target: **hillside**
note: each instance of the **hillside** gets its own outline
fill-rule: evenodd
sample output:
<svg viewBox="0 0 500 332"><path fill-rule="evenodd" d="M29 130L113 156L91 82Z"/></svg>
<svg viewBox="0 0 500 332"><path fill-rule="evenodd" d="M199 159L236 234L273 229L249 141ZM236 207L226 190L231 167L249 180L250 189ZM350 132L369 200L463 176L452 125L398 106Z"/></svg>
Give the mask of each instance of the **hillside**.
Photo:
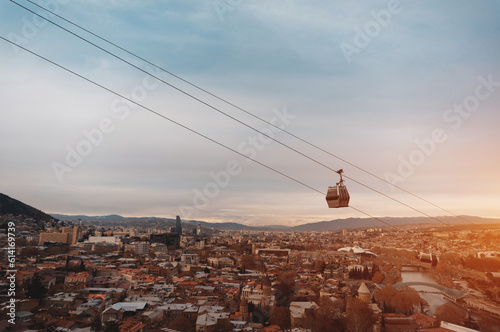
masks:
<svg viewBox="0 0 500 332"><path fill-rule="evenodd" d="M11 214L15 216L22 216L26 218L32 218L37 221L49 221L52 219L57 219L43 212L24 203L20 201L10 197L4 194L0 193L0 216L7 215Z"/></svg>
<svg viewBox="0 0 500 332"><path fill-rule="evenodd" d="M217 231L285 231L306 232L315 231L319 232L324 231L334 231L344 229L374 227L388 227L377 220L370 218L348 218L327 221L315 222L294 226L293 227L281 225L257 226L249 226L233 222L217 223L211 223L203 221L193 220L183 220L183 228L189 231L196 227L199 224L202 228ZM139 226L145 228L155 228L162 229L175 226L175 219L168 218L146 217L125 217L117 215L100 216L70 215L64 215L54 214L54 218L76 222L81 219L83 223L98 226ZM445 216L441 217L435 217L444 223L450 225L493 224L500 223L500 219L485 218L470 216L462 216L458 217L450 216ZM441 226L444 225L431 218L423 217L383 217L379 219L393 226L424 224Z"/></svg>

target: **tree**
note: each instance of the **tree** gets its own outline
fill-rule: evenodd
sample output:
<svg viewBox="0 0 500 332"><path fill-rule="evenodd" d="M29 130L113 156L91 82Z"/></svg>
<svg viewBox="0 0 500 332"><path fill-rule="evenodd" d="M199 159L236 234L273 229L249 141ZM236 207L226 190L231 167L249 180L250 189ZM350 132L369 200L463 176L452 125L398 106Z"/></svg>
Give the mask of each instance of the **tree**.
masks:
<svg viewBox="0 0 500 332"><path fill-rule="evenodd" d="M331 331L331 332L344 330L343 325L342 315L345 308L344 301L339 299L334 302L327 297L322 297L319 301L318 307L314 311L310 312L306 312L307 322L307 326L309 326L313 332Z"/></svg>
<svg viewBox="0 0 500 332"><path fill-rule="evenodd" d="M291 272L285 272L279 275L278 278L279 282L276 286L276 306L289 306L290 302L291 302L291 298L294 292L295 282L295 276L296 276L295 272L289 271Z"/></svg>
<svg viewBox="0 0 500 332"><path fill-rule="evenodd" d="M351 332L366 332L371 331L375 320L372 309L364 302L356 298L352 298L349 302L347 306L346 314L347 314L345 321L346 331Z"/></svg>
<svg viewBox="0 0 500 332"><path fill-rule="evenodd" d="M467 316L465 312L462 310L456 307L446 303L444 304L439 306L436 310L436 318L440 320L448 322L453 324L462 325Z"/></svg>
<svg viewBox="0 0 500 332"><path fill-rule="evenodd" d="M393 269L393 266L389 264L387 264L383 266L382 269L383 272L388 273Z"/></svg>
<svg viewBox="0 0 500 332"><path fill-rule="evenodd" d="M372 281L374 283L381 284L383 281L384 280L384 276L381 272L377 271L373 274Z"/></svg>
<svg viewBox="0 0 500 332"><path fill-rule="evenodd" d="M362 279L366 280L370 280L371 279L371 275L368 269L369 268L365 266L363 270L363 274Z"/></svg>
<svg viewBox="0 0 500 332"><path fill-rule="evenodd" d="M272 311L272 312L269 318L269 323L278 325L280 328L284 330L290 328L290 311L288 307L280 306L276 306Z"/></svg>
<svg viewBox="0 0 500 332"><path fill-rule="evenodd" d="M397 279L397 277L392 275L388 276L386 276L383 283L387 285L392 285L396 283Z"/></svg>
<svg viewBox="0 0 500 332"><path fill-rule="evenodd" d="M25 286L26 295L28 298L37 299L42 299L46 296L47 290L44 286L41 281L41 279L38 273L35 273L32 278L28 280L26 285Z"/></svg>
<svg viewBox="0 0 500 332"><path fill-rule="evenodd" d="M423 311L424 307L428 307L428 302L421 298L417 291L412 288L405 286L398 290L392 301L392 306L395 308L396 312L401 313L407 315L411 315L415 313L418 308L421 311Z"/></svg>
<svg viewBox="0 0 500 332"><path fill-rule="evenodd" d="M383 307L383 312L390 312L394 311L394 307L393 309L392 304L393 299L397 293L397 290L391 285L387 285L376 293L375 295L375 299L381 303Z"/></svg>
<svg viewBox="0 0 500 332"><path fill-rule="evenodd" d="M443 253L440 257L440 262L441 262L457 267L461 264L461 258L459 255L452 253Z"/></svg>
<svg viewBox="0 0 500 332"><path fill-rule="evenodd" d="M195 324L188 319L182 315L180 315L168 324L168 328L181 332L190 332L195 331Z"/></svg>

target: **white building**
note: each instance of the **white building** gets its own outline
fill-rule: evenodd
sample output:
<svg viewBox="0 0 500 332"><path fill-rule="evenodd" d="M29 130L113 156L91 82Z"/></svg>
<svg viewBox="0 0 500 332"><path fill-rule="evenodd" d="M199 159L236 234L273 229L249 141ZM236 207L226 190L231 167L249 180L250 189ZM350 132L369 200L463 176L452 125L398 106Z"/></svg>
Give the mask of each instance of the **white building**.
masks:
<svg viewBox="0 0 500 332"><path fill-rule="evenodd" d="M145 255L149 253L150 242L134 242L132 243L134 246L134 253L138 255Z"/></svg>
<svg viewBox="0 0 500 332"><path fill-rule="evenodd" d="M120 238L121 237L115 236L89 236L89 238L87 242L96 243L104 243L119 244L121 243Z"/></svg>

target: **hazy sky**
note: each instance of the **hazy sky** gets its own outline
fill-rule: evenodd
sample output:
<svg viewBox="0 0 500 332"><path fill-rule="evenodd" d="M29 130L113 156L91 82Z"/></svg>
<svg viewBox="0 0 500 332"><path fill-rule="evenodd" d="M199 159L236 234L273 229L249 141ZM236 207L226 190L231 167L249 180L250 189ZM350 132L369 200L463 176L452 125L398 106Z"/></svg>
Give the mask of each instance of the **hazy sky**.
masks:
<svg viewBox="0 0 500 332"><path fill-rule="evenodd" d="M254 1L246 0L186 1L101 1L33 0L64 17L288 131L457 214L500 217L500 111L500 1ZM217 145L85 81L0 39L0 95L2 100L0 130L0 191L50 213L101 215L115 213L127 216L151 216L218 221L233 221L248 224L293 224L363 215L352 209L328 209L323 195L244 158L251 157L322 192L338 181L338 175L158 81L10 2L0 2L0 35L25 47L242 153L244 157ZM333 169L343 168L347 176L401 200L435 217L446 213L416 199L327 154L317 150L224 103L37 8L25 0L15 0L165 80ZM351 181L346 180L353 206L375 216L421 216L416 212Z"/></svg>

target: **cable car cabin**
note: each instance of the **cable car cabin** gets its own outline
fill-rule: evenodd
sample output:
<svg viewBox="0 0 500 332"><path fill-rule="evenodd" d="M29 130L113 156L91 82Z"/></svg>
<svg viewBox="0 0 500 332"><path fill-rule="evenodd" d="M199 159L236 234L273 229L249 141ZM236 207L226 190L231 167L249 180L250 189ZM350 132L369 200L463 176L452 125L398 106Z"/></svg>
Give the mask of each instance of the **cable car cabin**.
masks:
<svg viewBox="0 0 500 332"><path fill-rule="evenodd" d="M348 207L348 205L350 197L348 192L346 186L342 184L342 185L337 184L337 185L332 187L332 186L328 187L328 191L326 195L326 200L329 208L333 208Z"/></svg>

